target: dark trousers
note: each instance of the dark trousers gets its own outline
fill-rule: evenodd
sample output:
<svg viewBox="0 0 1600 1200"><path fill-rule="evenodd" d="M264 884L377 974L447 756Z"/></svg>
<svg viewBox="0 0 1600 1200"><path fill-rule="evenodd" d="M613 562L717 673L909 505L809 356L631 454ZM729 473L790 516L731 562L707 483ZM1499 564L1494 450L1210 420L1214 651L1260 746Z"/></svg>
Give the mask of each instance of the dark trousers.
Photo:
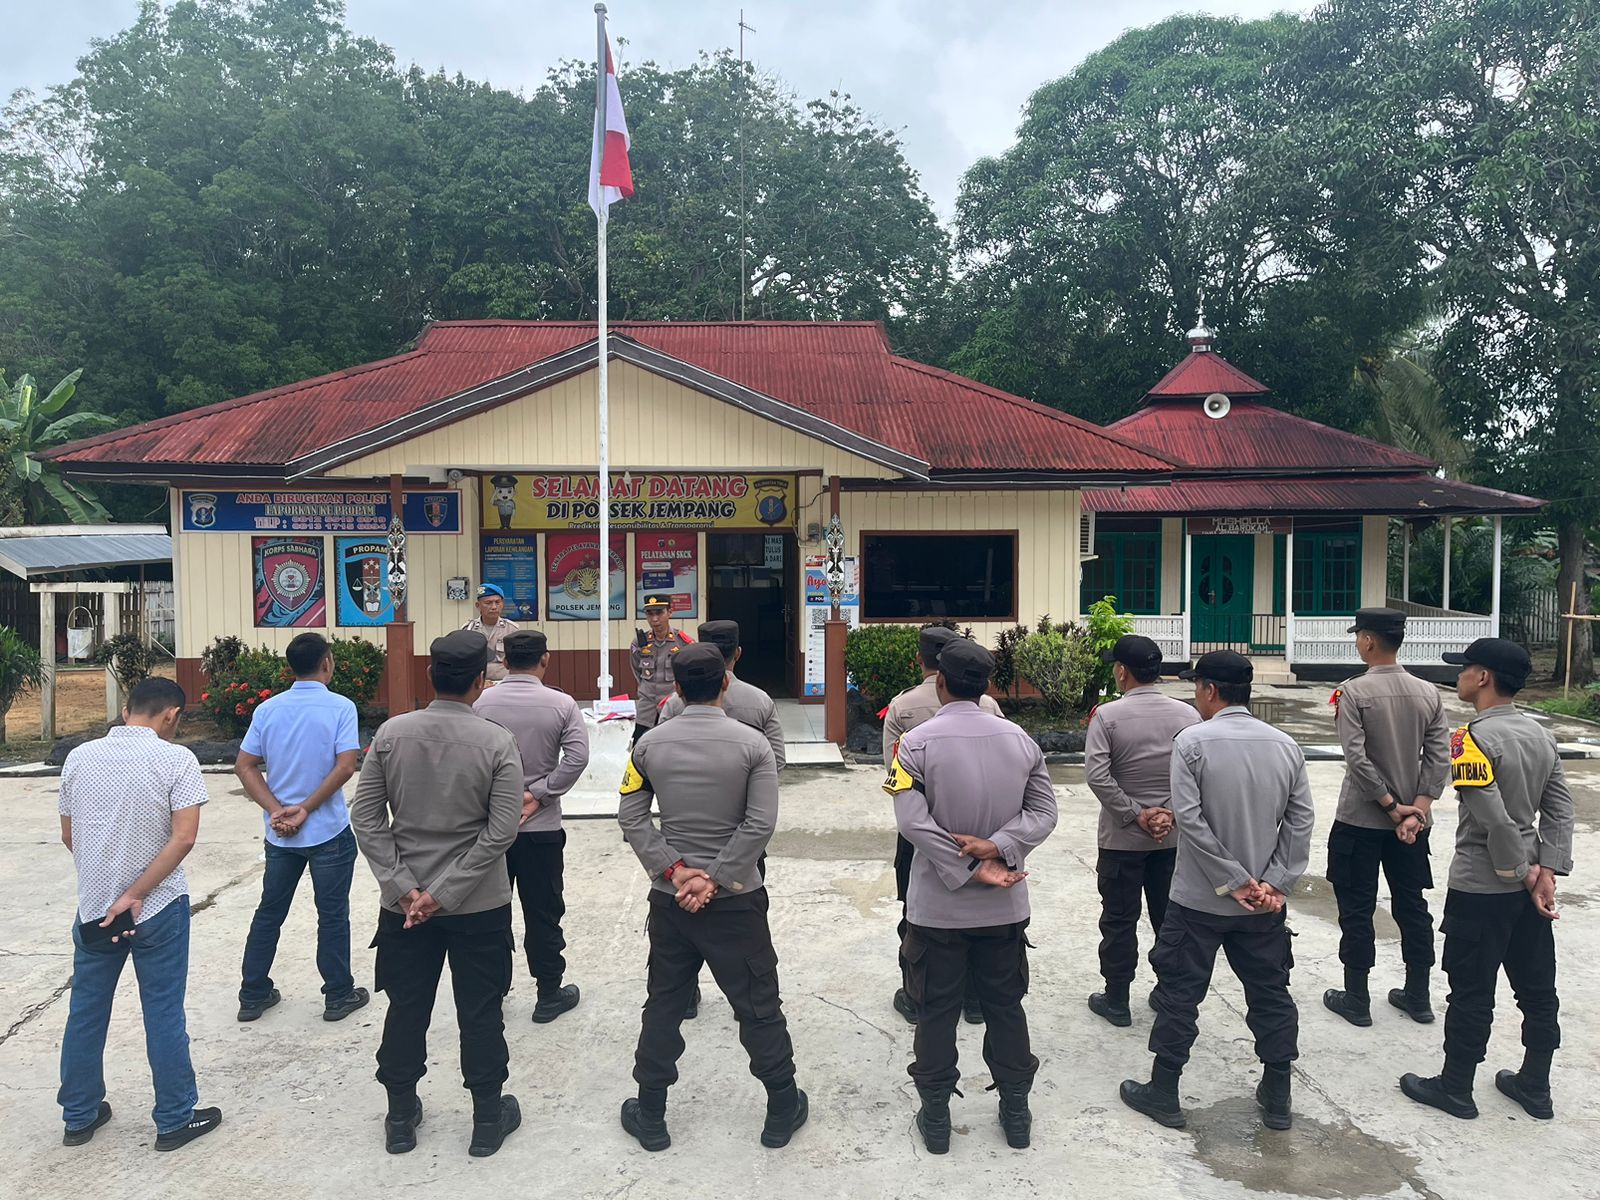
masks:
<svg viewBox="0 0 1600 1200"><path fill-rule="evenodd" d="M1297 1059L1298 1011L1288 989L1293 960L1291 943L1284 912L1223 916L1194 910L1173 902L1168 909L1152 956L1159 983L1154 994L1156 1013L1148 1048L1158 1057L1180 1067L1187 1062L1198 1031L1198 1009L1208 990L1219 946L1243 987L1247 1008L1247 1024L1255 1038L1256 1053L1263 1063L1281 1063Z"/></svg>
<svg viewBox="0 0 1600 1200"><path fill-rule="evenodd" d="M1028 988L1026 921L1009 925L966 929L939 929L909 924L903 949L922 1004L914 1042L914 1060L907 1070L918 1087L942 1090L954 1088L960 1077L956 1034L969 979L974 979L985 1022L983 1057L997 1083L1031 1083L1040 1063L1031 1053L1029 1033L1022 1002Z"/></svg>
<svg viewBox="0 0 1600 1200"><path fill-rule="evenodd" d="M502 1003L512 979L511 909L509 905L482 913L436 917L406 930L403 915L382 908L372 945L376 950L375 988L388 994L388 1009L377 1057L379 1082L392 1091L406 1091L426 1074L427 1034L443 966L449 959L460 1040L460 1063L465 1086L475 1092L497 1092L508 1076L508 1049L504 1034Z"/></svg>
<svg viewBox="0 0 1600 1200"><path fill-rule="evenodd" d="M894 865L897 885L897 897L902 903L902 915L897 927L897 937L899 945L898 959L901 972L902 986L914 1005L920 1009L922 1002L919 982L913 977L905 951L906 936L909 929L906 903L914 846L904 837L897 835ZM964 991L963 1005L972 1009L979 1004L976 979L970 975Z"/></svg>
<svg viewBox="0 0 1600 1200"><path fill-rule="evenodd" d="M1450 985L1444 1028L1446 1056L1476 1064L1483 1061L1492 1023L1498 974L1502 966L1522 1013L1522 1045L1534 1051L1554 1051L1560 1044L1553 921L1541 916L1525 889L1514 893L1482 894L1449 889L1441 925L1444 936L1442 964Z"/></svg>
<svg viewBox="0 0 1600 1200"><path fill-rule="evenodd" d="M1152 931L1158 935L1167 907L1171 880L1176 859L1176 848L1151 851L1102 849L1098 853L1096 872L1101 901L1099 956L1102 976L1109 985L1127 985L1134 979L1138 960L1137 926L1141 912L1141 897L1148 914Z"/></svg>
<svg viewBox="0 0 1600 1200"><path fill-rule="evenodd" d="M301 876L309 866L318 921L316 962L323 981L322 994L332 1001L349 996L354 986L351 965L349 902L357 845L350 827L326 842L311 847L282 847L266 841L262 896L251 923L243 956L239 997L241 1004L266 1001L274 988L270 974L281 932Z"/></svg>
<svg viewBox="0 0 1600 1200"><path fill-rule="evenodd" d="M1329 837L1327 878L1336 895L1341 935L1339 958L1346 967L1369 971L1375 963L1374 913L1377 905L1380 868L1389 887L1392 914L1400 930L1403 963L1413 967L1431 967L1435 961L1432 919L1423 892L1433 886L1427 831L1422 831L1413 845L1402 843L1392 830L1370 829L1334 821Z"/></svg>
<svg viewBox="0 0 1600 1200"><path fill-rule="evenodd" d="M507 868L520 902L525 927L523 944L530 975L535 979L539 996L549 995L561 987L566 965L563 953L566 945L561 925L565 910L563 891L564 848L567 834L560 830L519 834L506 856Z"/></svg>
<svg viewBox="0 0 1600 1200"><path fill-rule="evenodd" d="M768 923L769 897L764 889L751 894L717 899L693 915L679 908L671 895L653 890L649 897L648 937L649 941L648 981L633 1076L641 1088L665 1090L678 1080L677 1062L685 1047L680 1028L702 964L708 965L717 984L729 1002L739 1026L740 1040L749 1056L751 1073L769 1088L782 1086L794 1078L793 1048L781 1007L777 958Z"/></svg>

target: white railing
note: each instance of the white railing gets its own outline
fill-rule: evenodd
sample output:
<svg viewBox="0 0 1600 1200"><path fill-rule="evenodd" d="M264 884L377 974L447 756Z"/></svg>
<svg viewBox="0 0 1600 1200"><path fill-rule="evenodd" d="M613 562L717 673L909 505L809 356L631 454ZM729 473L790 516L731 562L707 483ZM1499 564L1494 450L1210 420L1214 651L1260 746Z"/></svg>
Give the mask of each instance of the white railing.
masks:
<svg viewBox="0 0 1600 1200"><path fill-rule="evenodd" d="M1164 659L1170 662L1185 661L1189 658L1186 614L1170 615L1132 615L1133 632L1155 641L1160 648Z"/></svg>
<svg viewBox="0 0 1600 1200"><path fill-rule="evenodd" d="M1403 664L1438 665L1444 652L1461 650L1476 638L1492 636L1493 618L1484 615L1456 614L1448 617L1409 617L1399 659ZM1306 664L1359 664L1352 635L1348 632L1353 616L1330 616L1308 617L1295 616L1292 620L1293 661Z"/></svg>

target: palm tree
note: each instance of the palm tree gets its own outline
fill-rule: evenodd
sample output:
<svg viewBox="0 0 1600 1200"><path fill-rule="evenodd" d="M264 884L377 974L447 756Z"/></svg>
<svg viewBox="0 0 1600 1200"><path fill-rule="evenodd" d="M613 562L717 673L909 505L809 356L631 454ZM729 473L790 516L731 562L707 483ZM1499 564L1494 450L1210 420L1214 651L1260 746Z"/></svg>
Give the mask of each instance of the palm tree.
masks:
<svg viewBox="0 0 1600 1200"><path fill-rule="evenodd" d="M23 522L35 523L52 518L83 524L108 521L110 516L92 489L80 482L68 481L55 464L34 459L35 452L66 441L115 428L117 422L102 413L82 412L56 417L74 395L81 368L68 374L41 401L32 375L24 373L14 386L7 388L4 373L0 370L0 441L4 442L10 478L7 487L15 494Z"/></svg>
<svg viewBox="0 0 1600 1200"><path fill-rule="evenodd" d="M1468 461L1468 451L1444 410L1441 388L1432 373L1432 351L1416 340L1393 348L1381 358L1364 359L1355 370L1356 386L1376 401L1363 435L1439 462L1447 477L1459 479Z"/></svg>

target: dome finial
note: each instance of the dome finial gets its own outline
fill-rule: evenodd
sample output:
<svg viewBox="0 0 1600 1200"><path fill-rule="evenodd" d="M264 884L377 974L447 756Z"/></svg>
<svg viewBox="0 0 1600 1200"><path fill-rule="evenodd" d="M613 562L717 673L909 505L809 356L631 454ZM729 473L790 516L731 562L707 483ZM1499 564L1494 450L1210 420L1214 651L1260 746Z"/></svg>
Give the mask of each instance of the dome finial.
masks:
<svg viewBox="0 0 1600 1200"><path fill-rule="evenodd" d="M1188 332L1188 337L1192 352L1208 352L1214 339L1214 331L1206 325L1204 309L1205 299L1203 288L1199 294L1196 326Z"/></svg>

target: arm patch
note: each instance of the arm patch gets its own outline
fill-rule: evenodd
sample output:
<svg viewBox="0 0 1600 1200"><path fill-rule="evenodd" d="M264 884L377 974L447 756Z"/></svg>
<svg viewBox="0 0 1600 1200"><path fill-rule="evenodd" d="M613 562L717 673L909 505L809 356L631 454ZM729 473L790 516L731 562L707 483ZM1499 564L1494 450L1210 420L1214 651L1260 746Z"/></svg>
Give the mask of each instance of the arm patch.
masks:
<svg viewBox="0 0 1600 1200"><path fill-rule="evenodd" d="M889 796L895 796L904 791L911 790L918 786L913 778L901 765L898 753L895 753L882 788Z"/></svg>
<svg viewBox="0 0 1600 1200"><path fill-rule="evenodd" d="M1457 788L1491 786L1495 781L1492 763L1473 739L1469 727L1463 727L1454 731L1451 737L1451 762L1452 782Z"/></svg>
<svg viewBox="0 0 1600 1200"><path fill-rule="evenodd" d="M647 779L635 768L631 755L627 762L622 780L618 790L621 795L629 795L644 789L648 786Z"/></svg>

